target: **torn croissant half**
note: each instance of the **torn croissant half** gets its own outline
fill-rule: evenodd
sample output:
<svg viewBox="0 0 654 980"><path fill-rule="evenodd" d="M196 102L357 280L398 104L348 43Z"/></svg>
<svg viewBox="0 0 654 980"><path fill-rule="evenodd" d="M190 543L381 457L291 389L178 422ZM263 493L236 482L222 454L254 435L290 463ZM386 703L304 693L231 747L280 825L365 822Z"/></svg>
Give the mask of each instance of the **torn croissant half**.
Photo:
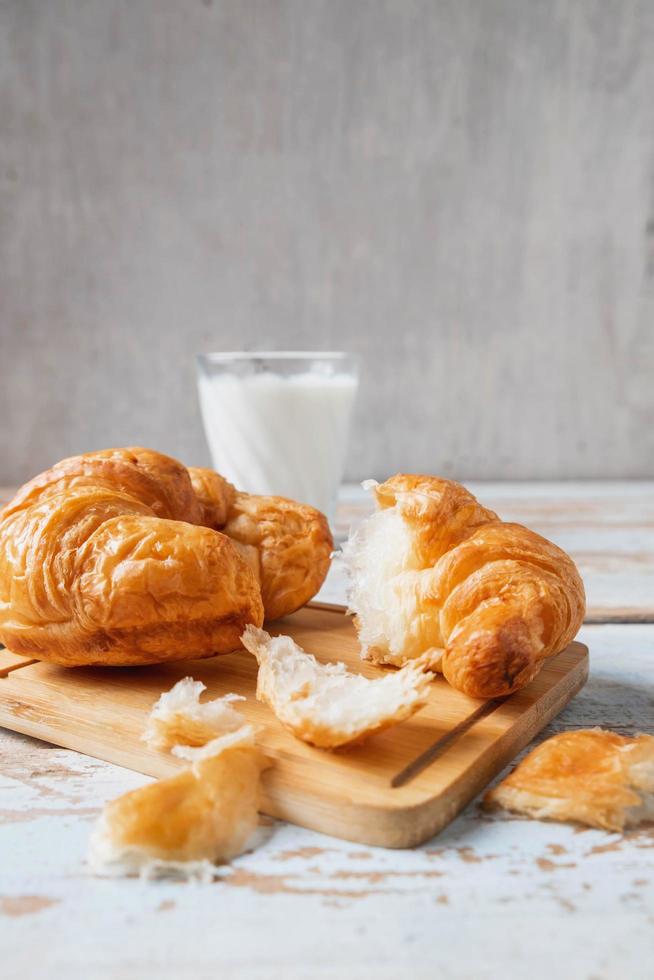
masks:
<svg viewBox="0 0 654 980"><path fill-rule="evenodd" d="M365 659L401 666L413 658L428 655L434 669L440 670L451 685L474 698L504 697L524 687L537 675L546 658L563 650L573 638L583 621L585 602L583 585L573 560L558 547L522 525L505 522L483 506L461 484L431 476L399 474L379 485L371 481L363 485L374 493L378 510L356 530L342 550L350 575L349 601Z"/></svg>
<svg viewBox="0 0 654 980"><path fill-rule="evenodd" d="M259 667L256 697L270 706L280 721L298 738L315 746L331 749L351 744L409 717L426 703L433 674L426 672L424 663L418 660L398 671L389 672L383 677L372 679L348 672L343 663L322 664L312 655L304 651L288 635L272 637L263 630L248 626L240 641L257 659Z"/></svg>
<svg viewBox="0 0 654 980"><path fill-rule="evenodd" d="M486 794L483 802L488 806L497 806L532 818L560 821L574 821L607 830L620 831L627 827L654 820L654 737L643 734L630 738L602 729L584 729L562 733L550 738L531 752L508 777Z"/></svg>
<svg viewBox="0 0 654 980"><path fill-rule="evenodd" d="M202 875L209 871L212 864L233 858L247 847L258 826L260 774L267 761L256 746L254 728L230 704L231 696L201 705L197 702L203 685L186 678L160 699L150 718L147 741L162 748L172 746L173 754L189 761L190 766L174 776L157 781L127 793L107 804L91 838L90 863L93 869L112 874L131 874L175 871L186 876ZM177 735L184 744L172 744ZM209 740L200 744L205 734Z"/></svg>

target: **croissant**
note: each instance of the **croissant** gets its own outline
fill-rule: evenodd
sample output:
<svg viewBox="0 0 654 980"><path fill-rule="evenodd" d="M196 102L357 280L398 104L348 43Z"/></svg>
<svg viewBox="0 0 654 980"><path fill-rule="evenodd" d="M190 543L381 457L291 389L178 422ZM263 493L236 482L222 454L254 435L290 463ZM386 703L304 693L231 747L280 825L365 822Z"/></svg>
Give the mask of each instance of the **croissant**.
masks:
<svg viewBox="0 0 654 980"><path fill-rule="evenodd" d="M583 621L585 600L583 584L573 560L555 545L522 525L503 522L495 513L483 507L462 485L436 477L398 474L379 486L373 483L378 509L354 534L344 548L344 558L351 575L349 601L365 657L379 663L399 665L431 651L433 668L441 671L452 686L475 698L502 697L520 689L535 677L547 657L561 651L571 641Z"/></svg>
<svg viewBox="0 0 654 980"><path fill-rule="evenodd" d="M65 459L21 488L0 514L0 641L14 652L67 665L133 665L210 656L240 648L240 635L247 624L261 625L265 616L283 616L304 604L321 586L329 565L332 542L325 518L314 509L279 498L247 497L211 471L194 471L193 475L178 461L145 448L107 450ZM300 542L293 537L299 527L308 531ZM250 515L245 529L241 522L244 507ZM262 528L255 527L260 511Z"/></svg>
<svg viewBox="0 0 654 980"><path fill-rule="evenodd" d="M621 831L627 827L651 821L654 816L654 737L646 734L629 737L607 730L597 728L567 731L551 737L530 752L508 776L486 794L484 804L490 807L498 806L532 818L562 821L573 821L612 831Z"/></svg>

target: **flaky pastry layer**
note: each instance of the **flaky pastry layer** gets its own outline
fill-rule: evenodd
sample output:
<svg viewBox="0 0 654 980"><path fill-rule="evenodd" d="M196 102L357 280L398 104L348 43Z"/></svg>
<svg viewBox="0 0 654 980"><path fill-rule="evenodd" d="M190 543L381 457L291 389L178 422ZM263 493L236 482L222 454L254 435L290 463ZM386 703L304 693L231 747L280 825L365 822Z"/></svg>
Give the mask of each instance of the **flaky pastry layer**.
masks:
<svg viewBox="0 0 654 980"><path fill-rule="evenodd" d="M347 671L343 663L322 663L299 647L291 637L282 635L272 637L263 630L248 626L242 638L243 645L257 658L259 666L257 682L257 698L269 705L283 725L299 739L322 748L334 749L358 742L411 716L426 703L433 674L426 672L421 661L415 661L398 671L388 672L382 677L371 679Z"/></svg>
<svg viewBox="0 0 654 980"><path fill-rule="evenodd" d="M143 738L151 747L166 750L190 763L184 771L127 793L107 804L92 834L89 861L94 870L106 874L139 874L144 876L174 873L186 877L211 877L213 864L234 858L249 845L257 828L261 770L269 763L256 745L254 728L234 706L234 701L245 700L233 694L200 703L205 686L187 676L158 698L149 716Z"/></svg>
<svg viewBox="0 0 654 980"><path fill-rule="evenodd" d="M325 518L312 508L281 498L241 495L219 475L207 470L188 470L178 461L146 448L108 449L63 460L25 485L0 513L0 641L13 652L69 666L94 664L125 666L205 657L238 649L240 636L247 623L261 625L264 617L284 616L302 605L320 588L328 567L332 543Z"/></svg>
<svg viewBox="0 0 654 980"><path fill-rule="evenodd" d="M617 831L646 820L654 820L654 737L647 735L628 737L602 729L582 729L553 736L534 749L503 781L487 793L484 801L486 805L499 807L534 818L561 821L574 821L607 830Z"/></svg>
<svg viewBox="0 0 654 980"><path fill-rule="evenodd" d="M559 548L526 527L501 521L495 513L483 507L462 485L434 477L400 474L379 485L372 483L378 509L355 533L342 550L352 578L349 599L365 657L377 662L401 665L416 657L427 656L453 686L475 698L503 697L525 686L539 671L545 658L566 648L584 619L585 603L583 584L572 559Z"/></svg>

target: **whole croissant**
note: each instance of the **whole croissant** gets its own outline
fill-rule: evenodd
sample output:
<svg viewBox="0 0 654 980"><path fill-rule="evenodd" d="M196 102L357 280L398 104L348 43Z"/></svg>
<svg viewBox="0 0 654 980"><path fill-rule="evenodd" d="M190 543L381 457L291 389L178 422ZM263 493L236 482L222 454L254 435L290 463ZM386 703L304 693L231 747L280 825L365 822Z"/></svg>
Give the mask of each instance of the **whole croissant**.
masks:
<svg viewBox="0 0 654 980"><path fill-rule="evenodd" d="M288 614L303 605L321 586L329 566L332 541L325 518L313 508L276 497L255 497L237 492L226 480L209 470L188 470L176 460L145 448L110 449L65 459L21 488L0 514L0 641L11 651L70 666L90 664L131 665L204 657L238 649L244 626Z"/></svg>
<svg viewBox="0 0 654 980"><path fill-rule="evenodd" d="M377 662L400 665L431 650L434 668L441 670L451 685L476 699L506 696L526 685L539 671L545 658L564 649L582 624L585 608L584 586L573 560L554 544L521 525L502 522L495 513L481 506L462 485L435 477L400 474L373 488L379 510L357 531L343 549L351 575L350 607L353 612L364 656Z"/></svg>

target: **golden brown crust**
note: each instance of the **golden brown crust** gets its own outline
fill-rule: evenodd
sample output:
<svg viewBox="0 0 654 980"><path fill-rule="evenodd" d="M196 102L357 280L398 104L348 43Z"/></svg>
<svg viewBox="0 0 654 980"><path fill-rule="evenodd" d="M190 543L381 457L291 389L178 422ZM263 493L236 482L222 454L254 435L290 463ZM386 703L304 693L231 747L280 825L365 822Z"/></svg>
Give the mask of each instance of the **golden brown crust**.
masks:
<svg viewBox="0 0 654 980"><path fill-rule="evenodd" d="M566 648L584 619L585 603L583 584L573 561L558 547L522 525L502 522L495 513L481 506L465 488L454 482L427 476L398 474L374 489L380 511L393 509L403 520L406 553L401 566L391 567L392 580L384 585L391 590L384 604L396 603L398 614L379 640L373 621L375 609L362 616L361 588L352 603L361 637L371 637L366 654L372 659L399 664L430 649L449 683L474 698L503 697L525 686L538 673L545 658ZM356 574L365 579L371 572L355 555ZM377 608L385 601L376 598Z"/></svg>
<svg viewBox="0 0 654 980"><path fill-rule="evenodd" d="M552 737L533 750L502 782L487 793L483 802L489 806L498 806L536 818L579 822L608 830L621 831L627 824L654 817L654 810L648 810L648 799L654 792L654 737L645 735L629 738L610 731L593 729L567 732Z"/></svg>
<svg viewBox="0 0 654 980"><path fill-rule="evenodd" d="M414 535L414 544L420 563L425 567L432 564L476 527L498 518L495 513L481 506L476 499L465 487L453 481L423 475L397 474L374 488L377 504L381 509L395 507L411 527Z"/></svg>
<svg viewBox="0 0 654 980"><path fill-rule="evenodd" d="M0 639L9 649L69 666L85 664L130 665L209 656L237 649L244 625L263 622L263 611L257 579L229 538L200 524L203 515L186 469L174 460L146 449L110 450L65 460L26 485L0 514Z"/></svg>
<svg viewBox="0 0 654 980"><path fill-rule="evenodd" d="M302 606L320 588L329 566L332 541L325 518L313 508L277 497L254 497L238 493L229 482L209 469L187 469L176 460L145 448L103 450L65 459L21 488L0 514L0 640L13 651L64 664L132 665L211 656L237 649L246 624L262 625L264 611L270 619L285 615Z"/></svg>
<svg viewBox="0 0 654 980"><path fill-rule="evenodd" d="M209 469L189 468L191 480L203 510L203 523L220 530L231 538L260 581L266 619L276 619L292 613L312 598L321 587L329 568L333 542L326 518L314 508L282 497L249 495L238 491L220 475Z"/></svg>
<svg viewBox="0 0 654 980"><path fill-rule="evenodd" d="M61 492L69 493L82 487L99 488L126 493L148 506L156 516L198 524L203 523L203 515L186 468L175 459L142 447L131 447L102 450L64 459L23 486L0 514L8 514L12 509L23 508L34 502Z"/></svg>
<svg viewBox="0 0 654 980"><path fill-rule="evenodd" d="M329 568L333 542L326 518L314 508L278 496L255 496L237 492L231 505L227 522L222 530L227 535L243 545L256 548L260 556L261 590L266 619L278 619L291 613L309 601L321 587Z"/></svg>
<svg viewBox="0 0 654 980"><path fill-rule="evenodd" d="M229 509L234 499L236 491L232 484L215 471L205 468L189 467L188 471L194 491L202 509L202 524L217 530L221 530L227 521Z"/></svg>

